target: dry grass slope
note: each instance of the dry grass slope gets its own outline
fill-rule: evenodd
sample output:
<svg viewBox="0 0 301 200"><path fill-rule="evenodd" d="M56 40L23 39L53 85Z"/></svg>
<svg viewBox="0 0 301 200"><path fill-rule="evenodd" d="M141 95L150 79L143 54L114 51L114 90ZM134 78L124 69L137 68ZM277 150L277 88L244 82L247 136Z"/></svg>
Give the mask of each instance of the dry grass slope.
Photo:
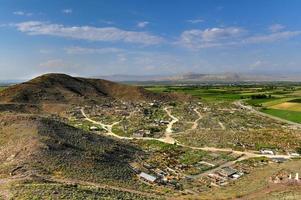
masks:
<svg viewBox="0 0 301 200"><path fill-rule="evenodd" d="M107 183L118 184L126 186L133 185L135 188L134 174L130 168L128 163L134 160L142 151L135 147L126 143L79 130L57 121L50 119L32 115L14 114L0 114L0 178L21 177L51 177L75 179L85 181L90 181L98 183Z"/></svg>
<svg viewBox="0 0 301 200"><path fill-rule="evenodd" d="M141 87L125 85L104 80L98 79L89 79L72 77L64 74L46 74L27 82L9 87L0 92L0 102L11 103L28 103L32 104L49 103L63 103L68 104L91 103L99 102L106 98L133 101L168 100L184 99L189 97L180 96L173 94L158 94L146 90Z"/></svg>

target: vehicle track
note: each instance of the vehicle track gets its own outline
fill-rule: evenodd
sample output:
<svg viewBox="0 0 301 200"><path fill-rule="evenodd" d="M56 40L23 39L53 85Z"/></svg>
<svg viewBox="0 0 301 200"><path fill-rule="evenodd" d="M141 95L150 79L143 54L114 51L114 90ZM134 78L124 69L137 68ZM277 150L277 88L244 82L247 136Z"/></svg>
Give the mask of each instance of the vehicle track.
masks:
<svg viewBox="0 0 301 200"><path fill-rule="evenodd" d="M144 137L140 138L128 137L118 136L120 135L114 134L111 129L111 131L107 133L109 135L117 138L120 139L133 140L131 139L148 140L155 140L170 144L175 144L179 146L180 146L197 150L201 150L215 152L222 151L227 152L231 152L237 154L241 154L245 155L245 159L256 157L257 157L278 158L280 158L279 157L288 159L292 157L288 155L269 155L259 154L254 151L238 151L228 148L205 147L197 147L185 145L180 143L174 139L170 133L172 133L172 125L178 121L178 118L177 118L171 114L171 112L167 109L170 109L170 107L164 109L167 113L173 120L168 124L168 129L167 127L166 132L169 134L167 138L165 134L165 136L161 138L156 138ZM96 124L102 125L102 123L93 120L88 117L85 113L83 108L82 107L81 111L86 120ZM112 124L116 124L120 122L116 122ZM108 126L113 126L111 125L110 125Z"/></svg>

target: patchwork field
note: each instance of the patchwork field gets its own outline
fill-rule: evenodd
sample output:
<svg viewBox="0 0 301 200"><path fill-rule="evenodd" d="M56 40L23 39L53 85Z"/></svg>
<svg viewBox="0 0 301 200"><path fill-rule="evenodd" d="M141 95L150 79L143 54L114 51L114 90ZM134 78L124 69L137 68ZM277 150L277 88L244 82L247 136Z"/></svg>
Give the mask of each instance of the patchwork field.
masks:
<svg viewBox="0 0 301 200"><path fill-rule="evenodd" d="M267 114L268 114L281 118L294 122L299 123L301 123L301 112L286 110L271 109L267 108L268 109L262 109L261 111Z"/></svg>
<svg viewBox="0 0 301 200"><path fill-rule="evenodd" d="M0 91L4 90L6 87L0 86Z"/></svg>
<svg viewBox="0 0 301 200"><path fill-rule="evenodd" d="M297 111L301 111L301 103L285 102L283 103L281 103L270 107L270 108L282 110Z"/></svg>
<svg viewBox="0 0 301 200"><path fill-rule="evenodd" d="M265 84L236 85L211 85L189 86L150 86L144 87L148 90L161 93L180 92L191 95L197 97L201 99L205 102L212 103L217 103L224 102L231 103L237 101L242 101L252 106L258 110L267 114L287 120L294 122L301 123L301 89L300 84L275 83L273 84Z"/></svg>

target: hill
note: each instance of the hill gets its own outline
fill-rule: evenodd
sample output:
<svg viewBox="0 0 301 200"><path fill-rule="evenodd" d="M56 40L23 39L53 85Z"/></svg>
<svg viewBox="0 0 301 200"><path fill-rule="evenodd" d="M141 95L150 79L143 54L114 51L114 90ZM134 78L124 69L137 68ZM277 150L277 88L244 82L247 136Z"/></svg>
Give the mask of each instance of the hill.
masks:
<svg viewBox="0 0 301 200"><path fill-rule="evenodd" d="M160 100L165 101L179 98L175 95L167 94L163 95L147 91L141 87L134 86L130 86L100 79L90 79L73 77L63 74L46 74L24 83L18 84L7 88L0 92L0 102L5 103L16 103L45 104L49 103L72 104L95 103L107 99L116 100L114 99L130 101L143 101Z"/></svg>
<svg viewBox="0 0 301 200"><path fill-rule="evenodd" d="M121 141L117 141L103 136L89 133L69 126L61 122L55 120L34 115L14 114L2 114L0 116L0 175L1 179L0 186L0 194L5 180L10 180L9 184L13 187L18 186L19 189L11 189L11 191L22 191L26 185L37 184L44 184L41 191L47 191L47 187L54 187L46 184L50 182L63 184L65 188L70 183L81 183L86 186L89 182L102 186L102 184L109 185L116 188L139 188L139 182L134 181L135 175L129 166L129 162L132 162L137 156L144 153L136 147ZM20 185L15 184L16 181L21 181L26 179L27 182ZM32 192L39 191L36 187ZM127 195L126 191L121 193ZM106 190L111 192L110 188ZM29 194L34 196L33 193Z"/></svg>

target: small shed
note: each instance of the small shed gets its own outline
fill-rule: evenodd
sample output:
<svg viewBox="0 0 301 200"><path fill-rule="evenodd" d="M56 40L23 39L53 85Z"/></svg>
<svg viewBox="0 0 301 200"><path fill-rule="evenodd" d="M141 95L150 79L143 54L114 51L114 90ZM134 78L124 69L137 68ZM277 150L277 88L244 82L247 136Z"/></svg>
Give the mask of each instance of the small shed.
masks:
<svg viewBox="0 0 301 200"><path fill-rule="evenodd" d="M154 176L143 172L142 171L139 175L139 177L151 183L154 183L157 179L158 178Z"/></svg>
<svg viewBox="0 0 301 200"><path fill-rule="evenodd" d="M276 157L272 159L272 161L278 163L282 163L286 161L287 159L280 157Z"/></svg>
<svg viewBox="0 0 301 200"><path fill-rule="evenodd" d="M267 149L264 149L260 150L261 155L262 154L275 155L275 152L273 150Z"/></svg>
<svg viewBox="0 0 301 200"><path fill-rule="evenodd" d="M143 137L144 135L144 131L143 130L139 130L133 133L133 137Z"/></svg>
<svg viewBox="0 0 301 200"><path fill-rule="evenodd" d="M101 128L94 126L92 126L88 129L91 131L99 131L100 129Z"/></svg>

